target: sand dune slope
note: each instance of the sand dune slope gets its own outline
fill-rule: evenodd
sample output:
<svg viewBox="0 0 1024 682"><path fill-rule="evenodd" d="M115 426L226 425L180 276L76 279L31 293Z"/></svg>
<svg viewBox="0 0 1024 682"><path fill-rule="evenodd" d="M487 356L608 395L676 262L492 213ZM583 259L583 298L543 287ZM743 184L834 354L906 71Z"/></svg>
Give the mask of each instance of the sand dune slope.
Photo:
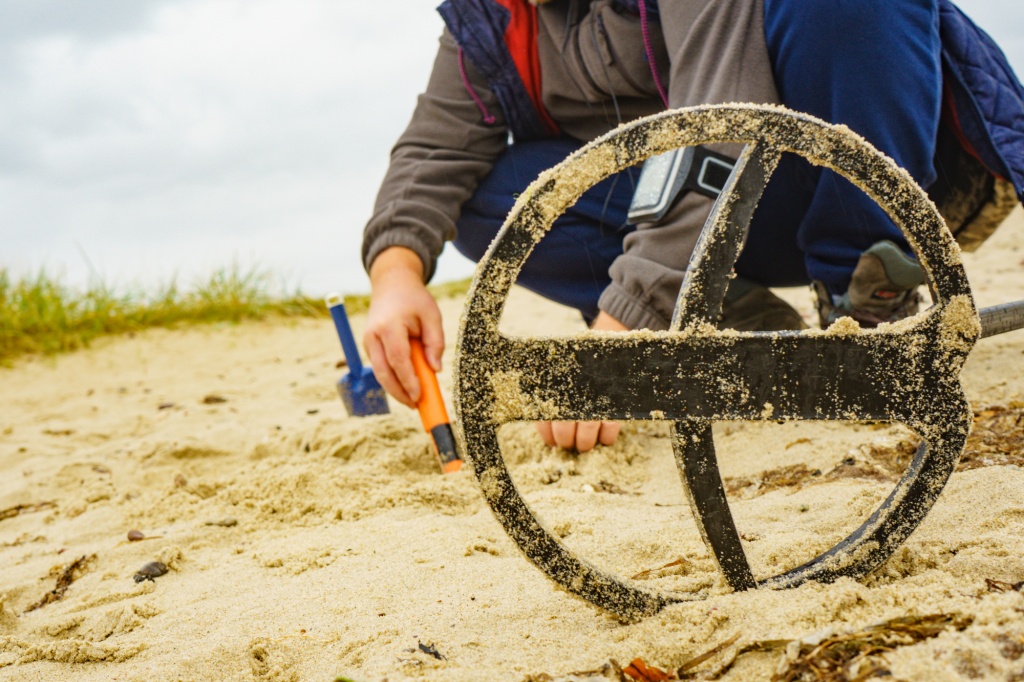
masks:
<svg viewBox="0 0 1024 682"><path fill-rule="evenodd" d="M331 680L338 674L356 680L541 680L641 659L669 671L720 644L726 645L689 672L740 681L788 674L819 641L904 617L928 631L918 641L889 639L883 655L862 660L850 675L877 666L904 680L1024 679L1024 595L1012 586L1024 579L1024 482L1021 396L1024 391L1024 331L981 342L969 361L963 379L974 406L997 406L980 415L973 465L956 473L926 522L882 569L866 580L732 595L724 586L688 514L663 423L629 424L618 444L579 456L545 448L527 424L505 427L502 444L519 487L553 532L597 565L646 585L701 595L639 623L623 623L557 588L522 556L487 508L470 471L441 477L414 414L395 404L390 417L347 418L333 388L340 351L329 322L305 320L138 334L55 359L30 359L0 372L0 680ZM715 426L722 464L747 553L759 576L777 573L822 552L859 524L890 490L909 436L900 426L732 423ZM969 260L969 273L981 306L1024 297L1024 220L1020 213ZM571 333L581 329L575 315L517 291L510 302L505 325L513 333ZM168 573L136 584L134 573L149 561L163 561ZM449 339L453 342L461 302L445 302ZM805 290L785 294L809 310ZM129 543L132 528L147 538Z"/></svg>

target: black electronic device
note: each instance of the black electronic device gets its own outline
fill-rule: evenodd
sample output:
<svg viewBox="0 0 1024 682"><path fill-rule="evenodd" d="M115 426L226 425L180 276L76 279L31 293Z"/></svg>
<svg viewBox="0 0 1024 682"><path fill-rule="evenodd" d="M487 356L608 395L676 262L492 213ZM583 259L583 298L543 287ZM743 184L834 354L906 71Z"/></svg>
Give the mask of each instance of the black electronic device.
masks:
<svg viewBox="0 0 1024 682"><path fill-rule="evenodd" d="M729 177L735 164L735 159L712 151L702 146L692 146L678 149L649 158L644 164L628 213L629 222L635 224L660 220L669 210L684 191L694 191L712 198L717 198Z"/></svg>

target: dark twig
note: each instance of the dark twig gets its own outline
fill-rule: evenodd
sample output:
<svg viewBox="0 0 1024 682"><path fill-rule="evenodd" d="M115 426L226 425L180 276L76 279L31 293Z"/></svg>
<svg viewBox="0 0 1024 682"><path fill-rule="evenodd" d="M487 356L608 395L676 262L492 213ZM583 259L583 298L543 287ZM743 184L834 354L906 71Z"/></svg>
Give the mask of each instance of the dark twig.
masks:
<svg viewBox="0 0 1024 682"><path fill-rule="evenodd" d="M33 611L46 605L62 599L65 593L72 583L79 577L81 572L87 564L96 558L96 554L84 555L67 565L58 575L56 585L54 589L43 596L41 600L27 608L26 612Z"/></svg>

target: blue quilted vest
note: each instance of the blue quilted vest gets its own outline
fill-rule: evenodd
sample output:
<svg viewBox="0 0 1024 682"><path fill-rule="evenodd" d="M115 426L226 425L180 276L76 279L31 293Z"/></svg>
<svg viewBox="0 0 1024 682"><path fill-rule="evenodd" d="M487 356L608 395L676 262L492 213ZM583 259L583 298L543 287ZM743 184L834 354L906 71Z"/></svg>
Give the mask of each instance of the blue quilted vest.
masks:
<svg viewBox="0 0 1024 682"><path fill-rule="evenodd" d="M536 51L536 7L523 0L444 0L438 10L464 55L487 80L490 88L497 98L513 137L519 141L558 135L558 127L545 110L541 100L539 63ZM615 5L625 11L638 14L640 0L616 0ZM645 0L650 21L658 21L657 0Z"/></svg>
<svg viewBox="0 0 1024 682"><path fill-rule="evenodd" d="M1019 199L1024 202L1024 89L994 41L948 0L939 0L942 57L946 82L962 143L992 174L1008 180L1015 188ZM449 30L467 58L486 79L499 102L512 135L518 140L535 139L558 134L557 126L544 109L540 96L539 66L536 51L536 8L523 0L445 0L438 9ZM625 11L639 14L639 2L645 2L650 21L658 21L657 0L617 0L616 4Z"/></svg>
<svg viewBox="0 0 1024 682"><path fill-rule="evenodd" d="M990 172L1009 181L1014 186L1019 200L1024 201L1024 90L996 43L948 0L940 0L940 32L946 86L951 93L958 124L971 150Z"/></svg>

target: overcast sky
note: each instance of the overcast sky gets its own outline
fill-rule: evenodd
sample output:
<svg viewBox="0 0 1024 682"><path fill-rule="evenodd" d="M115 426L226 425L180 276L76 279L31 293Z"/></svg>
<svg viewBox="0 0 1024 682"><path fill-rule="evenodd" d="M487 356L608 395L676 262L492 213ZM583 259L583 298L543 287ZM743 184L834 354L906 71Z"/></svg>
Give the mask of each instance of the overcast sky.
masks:
<svg viewBox="0 0 1024 682"><path fill-rule="evenodd" d="M83 284L94 271L110 283L151 285L177 274L184 283L219 266L260 264L281 275L287 285L318 295L336 289L354 293L368 288L359 260L360 235L386 164L389 148L403 128L427 76L441 25L430 1L357 2L345 0L0 0L0 265L21 273L43 267ZM1020 0L966 0L959 5L999 41L1019 74L1024 74L1024 3ZM441 261L440 280L469 275L471 267L451 252Z"/></svg>

